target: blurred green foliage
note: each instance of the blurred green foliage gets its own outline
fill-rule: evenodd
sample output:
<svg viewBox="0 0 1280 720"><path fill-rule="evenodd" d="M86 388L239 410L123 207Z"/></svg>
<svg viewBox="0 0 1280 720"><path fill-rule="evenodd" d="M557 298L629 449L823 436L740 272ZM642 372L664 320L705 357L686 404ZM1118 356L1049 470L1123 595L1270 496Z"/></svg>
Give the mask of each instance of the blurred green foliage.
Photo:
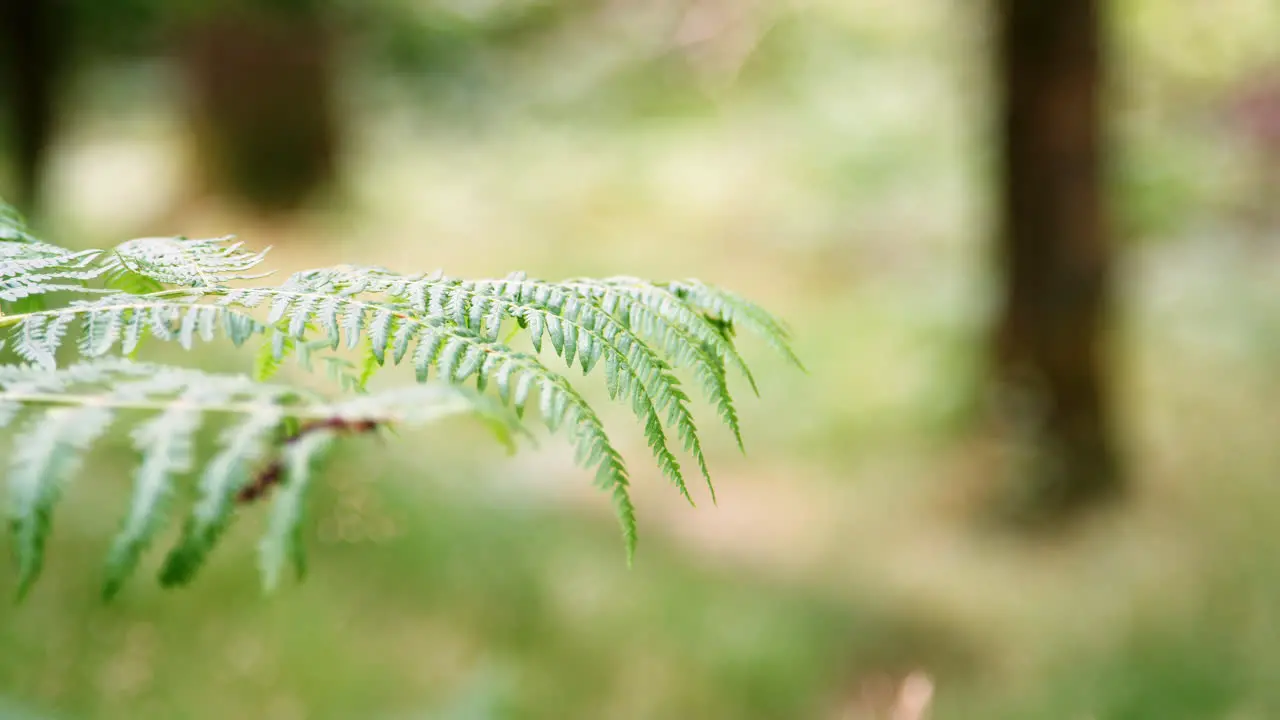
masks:
<svg viewBox="0 0 1280 720"><path fill-rule="evenodd" d="M572 3L504 4L529 30L485 38L497 17L453 14L443 5L385 0L359 25L347 89L358 138L347 203L298 228L254 236L240 219L197 209L163 231L228 231L279 244L277 261L305 267L335 259L486 275L520 266L545 277L591 274L695 275L751 290L794 323L810 377L780 377L743 416L751 458L733 459L728 442L712 452L722 506L673 510L655 495L638 498L641 521L654 530L626 572L603 508L558 489L582 483L553 452L513 466L479 467L458 458L467 437L427 438L404 454L379 446L335 469L314 511L314 570L307 584L263 602L246 558L226 555L190 594L135 592L111 609L95 604L92 577L108 528L60 516L49 581L26 607L0 609L0 691L22 706L78 717L829 718L868 674L924 669L936 680L936 718L1189 718L1259 720L1280 716L1276 635L1280 594L1274 401L1280 394L1280 285L1273 227L1243 216L1241 197L1274 198L1258 178L1263 156L1223 118L1238 88L1280 64L1274 2L1113 1L1113 201L1125 245L1117 384L1138 492L1126 512L1075 535L1019 544L973 531L971 518L1007 449L956 433L974 408L985 353L980 341L990 304L988 99L983 18L976 7L939 0L822 0L784 9L759 6L753 48L731 79L708 84L689 53L671 49L680 8L651 23L643 12L611 25ZM67 237L115 238L151 221L148 206L170 174L160 120L132 133L84 110L80 127L89 149L70 154L63 205ZM116 486L103 481L81 503L119 502Z"/></svg>
<svg viewBox="0 0 1280 720"><path fill-rule="evenodd" d="M184 596L141 590L108 607L97 602L92 584L73 579L94 569L77 566L101 547L84 515L60 518L57 554L61 580L36 589L27 605L0 609L1 674L6 687L27 688L25 696L84 718L196 716L195 696L201 717L249 717L278 707L295 708L289 715L319 718L410 717L478 702L495 709L489 717L672 717L777 717L818 712L831 669L873 667L913 655L897 643L913 632L919 650L950 663L961 657L948 640L912 630L883 607L850 608L820 593L789 592L710 566L687 566L676 549L652 542L634 572L618 561L614 529L557 511L521 509L440 492L433 473L418 471L409 486L392 478L359 476L373 456L367 453L338 462L315 508L317 566L306 586L268 601L259 596L252 568L250 543L241 543L197 591ZM81 513L113 495L108 488L81 505Z"/></svg>

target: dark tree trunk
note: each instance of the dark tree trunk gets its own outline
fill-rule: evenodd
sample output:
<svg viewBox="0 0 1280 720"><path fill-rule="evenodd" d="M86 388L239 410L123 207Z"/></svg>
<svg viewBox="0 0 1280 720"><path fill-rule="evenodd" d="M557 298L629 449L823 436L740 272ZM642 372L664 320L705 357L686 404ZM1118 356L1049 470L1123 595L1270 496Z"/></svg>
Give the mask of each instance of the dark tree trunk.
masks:
<svg viewBox="0 0 1280 720"><path fill-rule="evenodd" d="M10 151L13 157L15 186L10 200L29 216L37 214L45 162L53 132L57 100L68 49L65 24L69 22L69 7L57 0L0 0L0 91L10 134Z"/></svg>
<svg viewBox="0 0 1280 720"><path fill-rule="evenodd" d="M1102 132L1100 114L1102 77L1100 0L997 0L1000 26L998 63L1003 94L1000 256L1004 282L1003 305L995 338L998 382L1038 410L1019 421L1033 423L1032 507L1058 516L1116 495L1123 486L1111 432L1106 343L1110 308L1111 248L1101 166Z"/></svg>
<svg viewBox="0 0 1280 720"><path fill-rule="evenodd" d="M334 74L330 30L317 3L301 3L287 9L233 7L195 22L181 31L178 53L187 77L191 115L203 179L208 187L265 212L293 210L334 180L338 135L332 97Z"/></svg>

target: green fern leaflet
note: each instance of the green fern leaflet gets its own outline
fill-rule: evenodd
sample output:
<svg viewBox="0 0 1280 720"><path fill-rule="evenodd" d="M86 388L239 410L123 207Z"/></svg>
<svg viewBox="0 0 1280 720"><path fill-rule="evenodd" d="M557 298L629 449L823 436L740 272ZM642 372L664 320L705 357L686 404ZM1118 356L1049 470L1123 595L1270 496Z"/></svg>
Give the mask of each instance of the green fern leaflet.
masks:
<svg viewBox="0 0 1280 720"><path fill-rule="evenodd" d="M106 250L71 251L36 239L11 208L0 202L0 351L10 358L0 365L0 428L14 428L8 466L7 512L21 595L39 576L54 508L89 450L114 424L127 423L139 457L130 504L109 552L103 594L116 595L162 528L170 521L179 489L191 484L196 496L159 574L163 586L189 583L245 503L271 502L268 530L259 547L264 585L275 587L285 566L304 567L300 536L306 491L316 462L340 437L464 413L482 418L504 442L523 431L527 415L568 436L580 465L593 470L597 485L610 494L623 531L628 562L635 552L636 524L628 468L597 412L569 380L567 370L602 376L609 398L628 407L641 426L657 468L692 505L681 454L692 460L698 477L711 489L711 477L690 395L677 372L685 371L741 447L741 428L728 377L738 373L754 393L757 384L735 344L736 328L751 330L798 367L786 325L745 298L696 280L657 282L625 277L546 282L517 273L500 279L470 281L437 274L405 275L383 268L346 266L299 272L277 285L259 285L265 252L250 252L230 239L143 238ZM256 348L252 377L220 375L135 361L143 342L173 343L187 349L219 339ZM346 399L333 399L273 380L290 356L306 369L323 367ZM365 392L369 378L388 365L411 365L416 385L386 393ZM213 454L201 458L194 437L214 424L221 428ZM565 365L562 372L543 362L552 355ZM511 345L523 335L533 352Z"/></svg>

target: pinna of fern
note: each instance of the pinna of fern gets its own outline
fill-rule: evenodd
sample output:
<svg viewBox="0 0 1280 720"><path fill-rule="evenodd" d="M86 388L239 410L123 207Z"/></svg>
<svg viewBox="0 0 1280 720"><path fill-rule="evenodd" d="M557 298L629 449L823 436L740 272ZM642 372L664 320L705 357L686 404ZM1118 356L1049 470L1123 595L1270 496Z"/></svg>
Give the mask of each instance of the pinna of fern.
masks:
<svg viewBox="0 0 1280 720"><path fill-rule="evenodd" d="M494 386L497 401L523 419L530 404L550 431L566 430L582 465L595 469L597 483L612 496L623 529L629 559L636 544L635 512L629 496L629 470L595 410L564 375L542 362L548 348L569 368L603 375L609 396L629 407L637 417L659 471L692 503L678 451L688 452L709 488L712 481L691 402L676 369L686 369L740 445L743 443L729 378L732 369L755 391L756 383L735 344L734 329L743 326L759 335L797 366L787 328L767 312L737 295L694 280L658 283L633 278L540 281L518 273L494 281L400 274L379 267L334 267L296 273L280 285L245 284L264 277L257 271L265 253L249 253L229 239L191 240L165 237L130 241L111 250L72 252L36 241L26 229L0 215L0 333L29 373L71 372L58 358L69 336L76 336L76 353L91 362L134 355L145 338L191 347L223 336L237 346L258 344L256 379L237 382L266 383L291 352L307 365L320 356L350 390L361 391L367 378L386 365L412 365L417 382L454 386L473 382L480 394ZM275 429L244 430L245 437L230 438L221 453L201 464L202 480L214 472L220 480L220 497L243 490L252 474L243 469L266 463L270 474L308 465L312 452L304 449L326 444L310 435L276 444L289 458L264 461L260 433L279 433L277 425L293 415L276 410ZM165 583L185 582L220 534L225 523L224 506L210 501L183 550L174 551L161 574ZM103 419L101 408L83 408L24 435L69 433L63 445L73 448ZM186 393L201 393L200 382L155 402L161 413L184 405ZM15 459L11 472L21 478L57 470ZM343 348L362 352L357 379L344 370L358 367L342 357ZM27 523L27 536L16 535L19 549L38 549ZM510 344L521 334L531 342L533 353L517 350ZM45 506L16 503L18 518ZM42 302L71 292L65 303Z"/></svg>

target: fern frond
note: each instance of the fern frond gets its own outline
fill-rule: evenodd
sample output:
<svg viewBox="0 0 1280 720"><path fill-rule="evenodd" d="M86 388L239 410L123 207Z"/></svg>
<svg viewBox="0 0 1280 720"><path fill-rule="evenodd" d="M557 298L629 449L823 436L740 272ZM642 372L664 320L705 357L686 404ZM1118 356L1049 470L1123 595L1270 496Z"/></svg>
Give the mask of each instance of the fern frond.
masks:
<svg viewBox="0 0 1280 720"><path fill-rule="evenodd" d="M0 327L12 326L9 343L23 360L48 368L57 367L56 353L74 324L79 322L78 350L86 357L100 357L118 348L123 355L132 354L144 336L151 336L162 341L176 341L186 349L191 349L197 339L210 342L220 333L238 346L264 330L264 326L249 316L223 306L199 302L200 296L152 297L116 293L94 301L75 301L64 307L0 317Z"/></svg>
<svg viewBox="0 0 1280 720"><path fill-rule="evenodd" d="M610 397L628 402L639 419L659 467L692 505L678 461L669 448L661 414L667 413L666 426L672 428L695 459L714 498L714 490L688 399L667 361L627 325L592 302L578 299L560 289L512 279L500 281L473 281L438 277L411 279L378 270L367 271L336 269L311 271L295 275L287 286L347 298L366 293L380 294L397 306L407 302L414 316L468 329L490 342L497 342L503 322L512 318L527 330L535 349L541 350L544 339L571 369L577 361L585 376L603 359L609 379L608 386ZM716 384L715 393L729 409L726 418L736 437L741 437L729 392L723 383ZM381 363L388 339L381 328L375 327L371 335L375 356ZM678 356L706 361L695 343ZM405 333L405 324L397 332Z"/></svg>
<svg viewBox="0 0 1280 720"><path fill-rule="evenodd" d="M86 282L103 274L106 270L96 262L101 255L101 250L74 251L43 242L30 233L17 210L0 200L0 302L12 309L12 303L57 291L98 292L103 290L87 287Z"/></svg>
<svg viewBox="0 0 1280 720"><path fill-rule="evenodd" d="M363 431L395 423L419 424L460 413L478 414L506 440L515 423L482 397L453 386L420 386L333 403L306 391L281 385L258 383L246 377L210 374L188 369L134 363L112 358L51 370L33 366L0 366L0 428L26 415L25 430L18 436L9 469L9 523L20 570L19 591L25 594L40 572L53 509L65 480L92 444L121 412L152 413L149 420L135 425L132 441L141 458L130 506L108 556L104 593L108 598L118 592L165 522L175 480L196 466L193 436L209 414L238 418L221 435L217 454L203 462L196 503L184 526L182 536L163 564L160 581L167 586L191 580L232 520L237 500L249 502L257 497L242 494L258 473L284 475L262 550L264 581L269 586L277 581L283 556L301 565L301 550L296 541L308 467L328 441L309 439L313 433L330 439L356 428Z"/></svg>
<svg viewBox="0 0 1280 720"><path fill-rule="evenodd" d="M103 269L94 264L101 252L94 250L75 252L33 240L26 241L0 240L0 301L11 302L34 296L59 291L102 292L86 286L85 282L103 274Z"/></svg>
<svg viewBox="0 0 1280 720"><path fill-rule="evenodd" d="M230 523L237 492L248 482L252 469L266 455L285 416L284 409L275 403L266 403L243 415L238 424L228 428L219 439L220 450L205 466L199 485L200 498L183 528L181 539L168 555L161 570L160 581L165 586L185 584L191 580Z"/></svg>
<svg viewBox="0 0 1280 720"><path fill-rule="evenodd" d="M268 251L254 253L243 250L243 244L235 241L233 236L210 239L190 239L183 237L151 237L134 239L121 244L105 256L103 265L117 282L129 282L136 278L145 278L158 284L205 289L221 287L233 281L262 278L271 273L248 273L263 261Z"/></svg>
<svg viewBox="0 0 1280 720"><path fill-rule="evenodd" d="M191 239L183 237L151 237L129 240L108 251L94 250L75 252L42 242L30 233L17 210L0 200L0 278L26 276L31 287L39 287L33 272L62 268L79 273L65 277L82 280L107 275L108 289L136 294L144 294L162 289L165 285L192 288L218 288L237 280L259 279L271 273L249 273L263 261L268 251L249 252L232 236L204 239ZM4 297L5 286L0 282L0 299L13 299Z"/></svg>
<svg viewBox="0 0 1280 720"><path fill-rule="evenodd" d="M587 292L608 297L625 297L696 331L698 339L712 344L742 370L748 373L740 356L730 352L733 324L739 323L761 336L773 349L795 366L804 368L790 345L791 333L786 325L763 309L733 293L697 280L690 280L656 283L632 277L619 276L605 279L578 278L566 282Z"/></svg>
<svg viewBox="0 0 1280 720"><path fill-rule="evenodd" d="M334 430L321 430L301 437L284 447L282 463L284 474L283 485L272 506L267 533L259 543L259 562L264 586L269 593L278 586L284 567L291 562L299 578L305 575L306 561L301 535L304 497L309 484L315 459L323 453L338 435Z"/></svg>
<svg viewBox="0 0 1280 720"><path fill-rule="evenodd" d="M641 336L659 343L673 364L691 366L707 398L716 405L723 422L730 428L740 449L744 450L738 416L729 390L725 366L729 361L737 368L758 396L758 388L750 369L730 339L718 331L711 321L687 307L673 294L661 287L646 283L648 289L641 289L638 285L630 291L622 291L610 286L610 281L577 279L556 283L528 280L520 273L511 277L534 287L535 294L550 296L557 292L571 293L582 301L594 303L603 311L616 317Z"/></svg>
<svg viewBox="0 0 1280 720"><path fill-rule="evenodd" d="M172 406L137 427L132 434L135 449L143 458L135 474L134 489L127 515L108 553L103 593L108 600L120 591L154 537L163 527L168 502L172 496L175 477L190 472L194 463L194 436L204 420L204 415L199 408L210 402L216 402L224 392L222 388L200 384L174 391L176 400Z"/></svg>
<svg viewBox="0 0 1280 720"><path fill-rule="evenodd" d="M671 365L691 367L700 385L742 448L740 424L725 372L726 363L733 365L759 394L752 372L733 343L731 330L735 321L758 333L787 360L802 367L790 345L790 329L766 311L735 294L695 280L659 284L631 277L596 279L578 278L560 282L546 282L516 272L501 280L464 281L437 274L406 276L382 268L350 266L297 273L289 282L320 292L348 295L379 293L410 304L421 315L444 318L495 339L503 318L514 317L539 349L544 334L552 340L556 352L572 361L577 338L566 336L560 324L572 325L577 335L603 332L610 336L622 335L627 343L649 347L640 339L652 341ZM585 373L591 369L590 361L580 355Z"/></svg>
<svg viewBox="0 0 1280 720"><path fill-rule="evenodd" d="M497 322L504 316L515 316L537 344L548 329L547 323L519 318L520 308L505 312L501 302L485 307L493 296L536 312L560 313L566 307L572 315L585 314L587 322L578 325L592 330L597 312L629 331L629 335L653 341L673 366L691 366L708 399L716 404L722 418L742 447L738 418L727 383L725 364L732 364L758 395L756 380L725 329L740 315L749 319L747 324L788 360L800 365L791 346L788 328L759 307L718 288L695 281L661 284L621 276L602 280L580 278L555 283L533 279L516 272L502 280L462 281L435 275L404 276L381 268L347 267L300 272L290 280L319 291L351 294L375 292L410 301L419 313L445 317L485 334L497 333ZM483 297L468 308L467 295Z"/></svg>
<svg viewBox="0 0 1280 720"><path fill-rule="evenodd" d="M348 406L325 404L322 398L266 383L292 354L307 369L319 361L345 392L362 394L370 377L384 365L412 364L420 384L435 374L450 387L473 381L481 393L492 382L498 399L521 417L534 400L548 430L568 432L579 463L595 469L597 484L611 493L631 559L637 534L627 468L596 413L564 375L544 365L540 355L547 345L569 368L602 375L610 398L631 407L661 473L692 503L669 433L690 455L716 498L698 428L677 369L687 369L742 448L742 432L728 377L732 366L758 394L757 384L734 342L738 326L752 330L797 366L788 328L763 309L733 293L693 280L659 283L624 277L547 282L516 273L499 280L464 280L438 274L405 276L380 268L341 267L296 273L282 287L231 287L237 281L251 279L264 254L247 252L230 239L140 238L106 251L74 252L36 241L9 209L0 205L0 307L0 329L8 328L6 342L29 366L0 369L0 426L11 422L25 404L49 405L26 429L42 438L14 470L24 503L19 538L25 588L38 570L48 514L70 462L102 432L116 410L148 411L154 415L133 429L133 446L143 455L130 507L110 553L105 594L117 593L161 526L176 479L199 469L199 498L160 574L165 585L185 583L197 571L234 516L235 504L278 487L268 536L259 547L265 584L274 585L290 558L302 572L296 522L314 458L350 425L298 424L305 417L385 410L396 403L379 395L358 397ZM224 336L238 346L261 334L252 380L101 360L58 370L58 351L72 336L81 357L134 355L144 337L191 347ZM214 457L200 462L191 440L212 412L238 418L222 434ZM104 295L47 309L43 298L58 289ZM528 336L535 354L517 351L508 344L519 333ZM357 363L330 352L343 347L363 350ZM98 429L92 409L110 410ZM80 384L94 392L72 392Z"/></svg>
<svg viewBox="0 0 1280 720"><path fill-rule="evenodd" d="M677 296L727 325L731 331L733 324L742 324L758 334L791 364L803 371L804 366L790 345L792 331L785 323L758 305L729 290L706 284L696 279L668 282L669 289Z"/></svg>
<svg viewBox="0 0 1280 720"><path fill-rule="evenodd" d="M459 384L473 377L481 389L491 377L497 381L500 398L522 416L533 389L539 390L539 410L544 424L552 431L571 426L571 439L578 449L579 463L597 468L597 483L612 494L617 515L623 527L629 557L633 554L636 534L634 511L629 495L629 475L618 451L614 448L594 410L563 376L548 369L537 357L514 350L504 344L442 318L417 316L410 307L309 290L301 282L292 282L285 288L233 289L218 299L219 303L255 307L270 304L267 322L278 327L283 323L301 340L312 324L327 334L330 345L356 347L367 337L372 357L377 364L412 362L419 382L425 382L434 370L445 383ZM618 361L618 368L625 367L629 379L617 381L634 399L637 414L644 419L646 435L662 472L684 490L678 462L668 448L657 412L644 388L644 380L635 369Z"/></svg>
<svg viewBox="0 0 1280 720"><path fill-rule="evenodd" d="M61 494L63 484L78 467L80 456L106 429L113 415L105 408L87 405L74 408L59 407L46 410L30 420L25 430L17 436L9 470L9 523L19 565L18 597L24 596L40 573L45 545L53 509Z"/></svg>

